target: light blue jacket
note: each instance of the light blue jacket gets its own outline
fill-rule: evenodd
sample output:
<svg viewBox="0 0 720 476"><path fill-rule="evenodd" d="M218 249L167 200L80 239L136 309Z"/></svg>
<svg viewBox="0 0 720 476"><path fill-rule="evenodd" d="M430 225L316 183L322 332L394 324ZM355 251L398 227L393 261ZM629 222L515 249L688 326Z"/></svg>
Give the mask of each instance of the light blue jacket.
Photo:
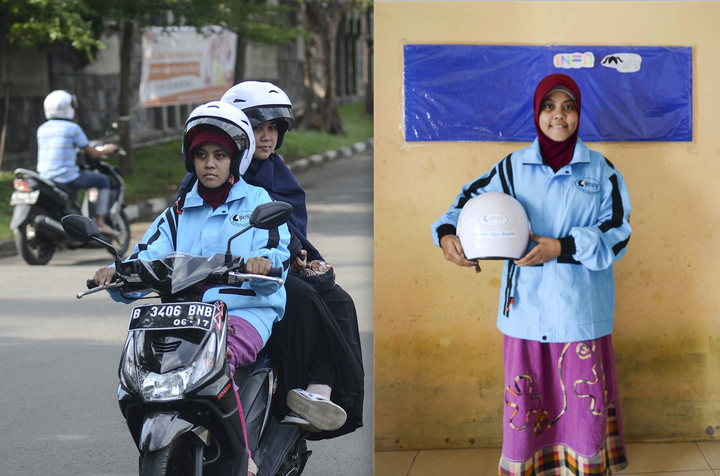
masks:
<svg viewBox="0 0 720 476"><path fill-rule="evenodd" d="M135 246L133 254L126 261L135 259L152 260L173 251L181 251L208 257L226 251L228 239L248 225L250 216L255 207L272 200L264 189L250 185L241 180L233 186L225 203L214 210L203 202L197 191L197 182L188 194L179 214L175 205L171 206L156 219L146 232L140 243ZM243 283L241 287L212 287L203 294L202 302L222 300L227 304L229 313L247 320L259 333L265 344L270 336L273 324L283 317L286 300L285 286L266 281L252 280ZM272 266L283 268L283 281L286 277L290 254L287 248L291 237L285 224L271 231L252 228L232 241L231 250L234 255L243 256L246 260L251 257L265 257L271 261ZM118 291L111 291L111 295L116 301L131 302L122 298Z"/></svg>
<svg viewBox="0 0 720 476"><path fill-rule="evenodd" d="M49 179L59 183L68 183L78 178L80 169L76 164L77 151L90 144L80 125L69 120L61 119L51 119L41 125L37 131L38 155L37 170L42 178Z"/></svg>
<svg viewBox="0 0 720 476"><path fill-rule="evenodd" d="M437 247L442 236L455 233L458 217L463 206L470 198L488 191L508 193L518 199L526 209L534 235L560 239L564 255L538 266L519 267L507 259L504 263L497 321L498 328L507 336L543 342L568 342L599 338L612 332L614 305L613 263L624 255L631 233L629 222L631 205L623 177L613 165L600 154L588 149L579 138L571 162L554 173L550 166L543 165L537 138L530 147L515 152L499 162L489 172L466 184L448 211L432 225L433 241ZM528 251L537 244L531 240Z"/></svg>

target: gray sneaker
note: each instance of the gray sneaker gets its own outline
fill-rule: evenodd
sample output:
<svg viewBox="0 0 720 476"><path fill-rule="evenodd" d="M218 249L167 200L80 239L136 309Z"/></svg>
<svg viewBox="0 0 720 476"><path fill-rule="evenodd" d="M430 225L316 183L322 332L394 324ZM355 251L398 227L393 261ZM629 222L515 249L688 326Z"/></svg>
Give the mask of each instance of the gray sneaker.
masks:
<svg viewBox="0 0 720 476"><path fill-rule="evenodd" d="M321 395L309 393L301 389L295 389L288 392L287 403L288 407L301 417L317 428L328 431L333 431L339 429L345 423L347 416L345 412L342 408Z"/></svg>

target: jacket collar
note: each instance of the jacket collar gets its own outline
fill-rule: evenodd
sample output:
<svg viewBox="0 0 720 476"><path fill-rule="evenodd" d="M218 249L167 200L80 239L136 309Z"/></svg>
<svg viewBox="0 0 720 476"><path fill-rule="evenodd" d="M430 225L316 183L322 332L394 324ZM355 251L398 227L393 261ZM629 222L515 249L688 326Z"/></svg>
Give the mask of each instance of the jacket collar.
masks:
<svg viewBox="0 0 720 476"><path fill-rule="evenodd" d="M191 190L187 193L185 201L183 205L183 209L195 207L200 207L204 205L204 201L198 192L198 186L199 180L196 180ZM247 196L247 191L248 185L242 178L235 183L231 189L227 199L226 204L232 201L243 199Z"/></svg>
<svg viewBox="0 0 720 476"><path fill-rule="evenodd" d="M539 144L539 140L536 138L533 143L529 147L525 149L522 159L522 164L528 164L543 165L543 160L540 151ZM569 165L583 163L590 163L590 156L588 148L578 136L572 160L571 160Z"/></svg>

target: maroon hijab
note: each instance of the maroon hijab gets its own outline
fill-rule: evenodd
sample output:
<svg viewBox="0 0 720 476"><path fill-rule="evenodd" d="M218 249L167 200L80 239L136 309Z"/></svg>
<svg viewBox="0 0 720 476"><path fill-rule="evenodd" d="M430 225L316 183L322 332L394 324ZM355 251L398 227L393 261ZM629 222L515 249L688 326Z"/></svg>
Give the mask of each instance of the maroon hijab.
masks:
<svg viewBox="0 0 720 476"><path fill-rule="evenodd" d="M574 80L567 75L556 73L547 76L541 80L536 89L533 102L534 116L534 123L538 136L541 155L545 163L549 165L556 172L571 161L578 136L579 124L575 131L569 138L562 142L557 142L547 137L541 130L539 124L539 117L541 104L545 97L553 91L559 89L566 91L575 98L578 114L578 122L580 117L581 95L578 87Z"/></svg>

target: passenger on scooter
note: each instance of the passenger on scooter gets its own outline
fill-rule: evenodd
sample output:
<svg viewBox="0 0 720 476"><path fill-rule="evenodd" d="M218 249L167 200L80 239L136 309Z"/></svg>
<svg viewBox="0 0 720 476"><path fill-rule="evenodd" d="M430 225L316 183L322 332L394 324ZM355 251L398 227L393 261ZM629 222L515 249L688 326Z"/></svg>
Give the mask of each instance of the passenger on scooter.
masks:
<svg viewBox="0 0 720 476"><path fill-rule="evenodd" d="M73 121L78 104L75 95L63 90L56 90L47 95L43 104L45 116L48 120L37 129L38 153L37 169L41 177L77 189L98 188L95 221L101 233L115 237L121 234L104 221L109 210L110 192L110 179L105 175L88 170L81 170L76 163L77 150L82 149L90 158L98 158L104 155L113 153L119 149L116 144L106 144L100 150L92 147L81 127Z"/></svg>
<svg viewBox="0 0 720 476"><path fill-rule="evenodd" d="M290 100L283 90L268 82L245 81L231 88L221 99L243 110L252 122L257 148L244 178L249 183L264 188L275 200L287 202L293 206L293 213L288 225L293 235L291 269L285 284L288 299L284 318L275 325L268 349L279 364L276 415L284 424L294 424L314 433L308 439L332 438L351 432L362 426L364 373L356 310L351 296L335 283L332 267L327 265L319 252L307 239L307 215L304 191L276 151L281 146L285 133L294 126ZM187 176L180 188L181 195L191 179Z"/></svg>
<svg viewBox="0 0 720 476"><path fill-rule="evenodd" d="M191 189L174 205L161 214L150 227L133 254L127 260L140 259L151 260L172 251L183 251L204 256L224 253L230 237L247 225L249 214L256 206L273 200L264 189L247 184L242 178L256 148L251 123L241 111L225 103L215 101L196 108L188 118L183 136L183 151L187 171L196 179ZM274 323L280 320L285 309L286 295L284 287L275 283L251 280L242 289L214 287L205 291L202 300L209 303L221 299L227 304L229 317L228 359L233 368L256 361L257 354L269 339ZM283 267L283 279L288 274L290 232L285 224L274 230L253 229L232 241L232 254L245 256L247 273L267 275L271 267ZM111 283L115 276L115 269L110 266L97 270L94 279L96 284L102 286ZM123 300L118 291L110 291L113 299ZM244 431L244 421L238 397L238 404ZM256 470L251 469L248 474L255 474Z"/></svg>

